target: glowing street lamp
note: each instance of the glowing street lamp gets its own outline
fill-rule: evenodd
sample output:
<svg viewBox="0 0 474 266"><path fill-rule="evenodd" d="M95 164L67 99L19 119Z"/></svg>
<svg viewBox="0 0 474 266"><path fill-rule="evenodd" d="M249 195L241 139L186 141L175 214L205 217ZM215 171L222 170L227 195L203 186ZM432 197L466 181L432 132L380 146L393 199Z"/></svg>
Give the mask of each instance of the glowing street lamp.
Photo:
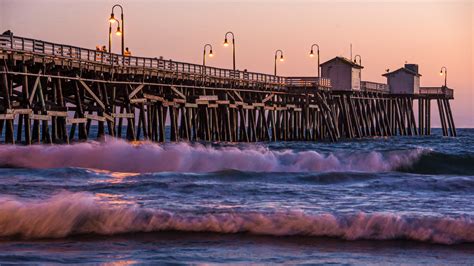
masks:
<svg viewBox="0 0 474 266"><path fill-rule="evenodd" d="M317 44L313 44L311 47L310 53L310 57L314 57L314 47L318 48L317 49L317 67L318 77L320 77L320 52L319 45Z"/></svg>
<svg viewBox="0 0 474 266"><path fill-rule="evenodd" d="M235 42L234 33L230 31L225 34L225 39L223 44L226 48L227 47L229 46L228 35L230 34L232 35L232 39L233 55L233 69L234 73L236 69L235 58Z"/></svg>
<svg viewBox="0 0 474 266"><path fill-rule="evenodd" d="M209 57L213 57L213 52L212 48L213 49L211 44L206 44L204 45L203 56L203 65L205 68L206 64L206 48L209 48Z"/></svg>
<svg viewBox="0 0 474 266"><path fill-rule="evenodd" d="M113 6L112 9L111 15L109 19L110 26L109 27L109 50L111 53L111 39L110 41L111 35L111 25L116 22L118 23L118 25L116 33L117 36L121 36L121 52L123 56L125 51L124 36L124 17L123 8L121 5L117 4ZM114 9L115 7L119 7L121 10L121 17L120 21L116 19L114 15ZM121 26L120 28L120 23L121 21Z"/></svg>
<svg viewBox="0 0 474 266"><path fill-rule="evenodd" d="M123 35L122 34L122 32L120 26L118 26L116 31L116 35L119 36Z"/></svg>
<svg viewBox="0 0 474 266"><path fill-rule="evenodd" d="M440 71L440 74L442 77L443 73L443 69L444 71L444 76L445 78L444 83L444 87L447 87L447 68L443 66Z"/></svg>
<svg viewBox="0 0 474 266"><path fill-rule="evenodd" d="M114 13L111 13L111 15L109 19L109 22L113 24L114 22L115 24L116 20L114 16Z"/></svg>
<svg viewBox="0 0 474 266"><path fill-rule="evenodd" d="M276 77L277 73L277 64L278 54L280 51L280 55L279 60L281 62L285 61L284 60L283 54L282 50L277 50L275 51L274 64L274 74Z"/></svg>
<svg viewBox="0 0 474 266"><path fill-rule="evenodd" d="M111 19L109 21L109 45L108 50L109 48L109 53L112 53L112 24L114 23L110 22L112 21L112 16ZM116 33L114 33L118 36L123 36L123 32L120 26L120 21L114 18L113 17L113 22L115 23L116 21L118 25L117 26Z"/></svg>

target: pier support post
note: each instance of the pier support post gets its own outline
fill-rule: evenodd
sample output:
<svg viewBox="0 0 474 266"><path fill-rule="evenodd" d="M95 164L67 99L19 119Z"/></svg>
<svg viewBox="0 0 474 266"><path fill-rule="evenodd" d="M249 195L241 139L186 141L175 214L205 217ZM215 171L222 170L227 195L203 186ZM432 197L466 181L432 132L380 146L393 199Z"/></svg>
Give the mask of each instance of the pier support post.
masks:
<svg viewBox="0 0 474 266"><path fill-rule="evenodd" d="M6 73L7 71L7 67L3 65L0 69L2 70L1 79L0 83L2 88L4 109L5 109L4 113L5 115L10 108L11 110L10 92L10 88L8 80L8 77ZM5 135L5 143L15 144L13 123L13 119L5 119L6 128Z"/></svg>

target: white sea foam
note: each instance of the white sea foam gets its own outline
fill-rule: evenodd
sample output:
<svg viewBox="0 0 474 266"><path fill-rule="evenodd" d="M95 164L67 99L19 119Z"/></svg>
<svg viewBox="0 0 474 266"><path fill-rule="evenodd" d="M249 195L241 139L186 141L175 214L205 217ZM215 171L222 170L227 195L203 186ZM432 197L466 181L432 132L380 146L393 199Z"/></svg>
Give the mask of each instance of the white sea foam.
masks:
<svg viewBox="0 0 474 266"><path fill-rule="evenodd" d="M187 232L244 233L283 236L320 236L341 238L349 240L366 239L380 240L387 239L405 239L445 244L468 242L474 242L474 218L470 216L461 218L433 217L387 213L324 214L310 214L300 211L289 211L277 210L270 212L241 211L237 212L215 213L170 212L156 209L147 209L136 206L113 206L88 193L76 193L65 192L41 201L20 199L7 196L0 196L0 237L47 238L59 238L79 234L94 234L107 235L136 232L180 231Z"/></svg>
<svg viewBox="0 0 474 266"><path fill-rule="evenodd" d="M0 165L5 165L17 167L42 168L75 167L91 168L125 172L211 172L232 169L243 171L266 172L299 172L334 171L354 171L377 172L394 170L404 166L408 166L417 161L426 150L420 149L386 152L335 153L323 154L313 151L297 151L289 150L277 151L256 145L243 148L233 147L214 147L197 144L180 143L163 145L147 142L136 146L121 140L110 140L106 142L90 142L71 145L3 146L0 150Z"/></svg>

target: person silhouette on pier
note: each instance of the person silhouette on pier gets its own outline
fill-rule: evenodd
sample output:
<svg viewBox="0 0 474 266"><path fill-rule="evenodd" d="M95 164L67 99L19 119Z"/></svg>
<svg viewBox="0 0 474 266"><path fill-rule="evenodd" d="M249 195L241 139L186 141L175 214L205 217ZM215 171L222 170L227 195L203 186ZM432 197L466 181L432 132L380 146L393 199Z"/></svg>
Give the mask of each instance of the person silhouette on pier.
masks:
<svg viewBox="0 0 474 266"><path fill-rule="evenodd" d="M101 51L102 53L102 51L100 46L98 44L96 47L96 53L95 51L96 57L96 61L101 61L102 55Z"/></svg>
<svg viewBox="0 0 474 266"><path fill-rule="evenodd" d="M4 32L3 31L2 35L11 36L13 36L13 32L10 30L8 30Z"/></svg>
<svg viewBox="0 0 474 266"><path fill-rule="evenodd" d="M249 74L247 70L248 69L244 69L243 74L243 78L246 80L250 79L249 78Z"/></svg>
<svg viewBox="0 0 474 266"><path fill-rule="evenodd" d="M124 52L124 56L131 56L131 53L128 47L127 46Z"/></svg>
<svg viewBox="0 0 474 266"><path fill-rule="evenodd" d="M130 62L130 58L129 58L131 55L131 53L128 47L127 46L124 52L124 63L125 63L129 64Z"/></svg>

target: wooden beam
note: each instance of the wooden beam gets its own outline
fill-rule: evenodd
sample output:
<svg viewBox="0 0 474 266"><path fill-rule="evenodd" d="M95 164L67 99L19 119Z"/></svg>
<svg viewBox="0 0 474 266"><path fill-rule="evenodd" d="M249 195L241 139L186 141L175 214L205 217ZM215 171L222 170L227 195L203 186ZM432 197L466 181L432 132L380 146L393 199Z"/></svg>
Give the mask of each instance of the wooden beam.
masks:
<svg viewBox="0 0 474 266"><path fill-rule="evenodd" d="M114 113L113 112L112 117L117 118L133 118L136 116L132 113Z"/></svg>
<svg viewBox="0 0 474 266"><path fill-rule="evenodd" d="M103 115L104 118L109 121L114 122L114 117L113 119L112 115L110 115L104 112Z"/></svg>
<svg viewBox="0 0 474 266"><path fill-rule="evenodd" d="M0 120L12 120L16 117L15 116L14 114L0 114Z"/></svg>
<svg viewBox="0 0 474 266"><path fill-rule="evenodd" d="M104 104L94 93L87 85L82 79L79 79L80 84L82 85L84 89L88 92L100 107L104 110L105 110L105 106Z"/></svg>
<svg viewBox="0 0 474 266"><path fill-rule="evenodd" d="M144 86L146 85L142 84L140 85L131 92L128 97L130 100L133 97L144 88Z"/></svg>
<svg viewBox="0 0 474 266"><path fill-rule="evenodd" d="M218 96L216 95L200 95L198 99L198 100L205 101L216 101L218 100Z"/></svg>
<svg viewBox="0 0 474 266"><path fill-rule="evenodd" d="M67 124L74 124L79 123L84 124L82 123L87 123L87 118L67 118L66 121Z"/></svg>
<svg viewBox="0 0 474 266"><path fill-rule="evenodd" d="M275 95L276 94L270 94L269 96L265 97L262 101L262 103L264 103L272 99Z"/></svg>
<svg viewBox="0 0 474 266"><path fill-rule="evenodd" d="M179 96L184 99L186 99L186 96L178 90L177 90L175 86L170 86L171 89Z"/></svg>
<svg viewBox="0 0 474 266"><path fill-rule="evenodd" d="M7 109L7 113L12 114L29 114L33 113L33 110L31 109Z"/></svg>
<svg viewBox="0 0 474 266"><path fill-rule="evenodd" d="M67 117L67 112L55 111L47 111L47 115L52 116L63 117Z"/></svg>
<svg viewBox="0 0 474 266"><path fill-rule="evenodd" d="M84 118L85 118L98 121L105 122L106 120L106 118L105 117L92 114L84 114Z"/></svg>
<svg viewBox="0 0 474 266"><path fill-rule="evenodd" d="M244 102L244 101L240 94L238 93L240 92L235 91L234 92L238 99L242 102Z"/></svg>
<svg viewBox="0 0 474 266"><path fill-rule="evenodd" d="M198 100L200 99L196 100L196 104L201 105L205 105L209 104L209 101L205 100Z"/></svg>
<svg viewBox="0 0 474 266"><path fill-rule="evenodd" d="M184 99L178 99L177 98L173 99L173 102L176 103L182 103L182 104L186 103L186 100Z"/></svg>
<svg viewBox="0 0 474 266"><path fill-rule="evenodd" d="M164 100L164 98L163 97L150 94L148 94L144 93L143 96L143 97L147 99L152 100L163 102Z"/></svg>
<svg viewBox="0 0 474 266"><path fill-rule="evenodd" d="M130 103L143 103L147 102L147 99L145 98L137 98L135 99L130 99Z"/></svg>
<svg viewBox="0 0 474 266"><path fill-rule="evenodd" d="M31 114L29 117L30 119L35 120L42 120L44 121L51 120L51 116L47 115L37 114Z"/></svg>
<svg viewBox="0 0 474 266"><path fill-rule="evenodd" d="M196 108L199 106L197 104L189 103L185 103L185 107L190 108Z"/></svg>
<svg viewBox="0 0 474 266"><path fill-rule="evenodd" d="M31 105L34 99L35 94L40 82L40 76L42 72L41 68L38 73L38 75L36 79L30 95L29 100L29 104Z"/></svg>

